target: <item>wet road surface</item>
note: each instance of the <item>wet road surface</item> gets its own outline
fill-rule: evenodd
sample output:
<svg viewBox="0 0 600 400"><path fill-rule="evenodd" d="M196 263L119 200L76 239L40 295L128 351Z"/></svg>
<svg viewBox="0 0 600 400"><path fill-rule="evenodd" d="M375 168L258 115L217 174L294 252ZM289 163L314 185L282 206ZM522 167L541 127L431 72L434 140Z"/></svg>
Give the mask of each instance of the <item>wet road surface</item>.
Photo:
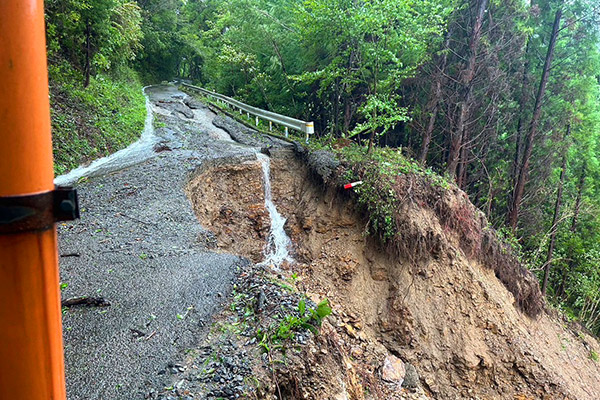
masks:
<svg viewBox="0 0 600 400"><path fill-rule="evenodd" d="M77 185L80 196L81 220L59 225L59 254L63 299L81 296L102 297L111 304L107 307L74 307L64 310L63 315L68 399L143 399L154 389L168 381L163 372L194 344L200 332L210 324L211 315L215 314L231 289L231 282L238 266L247 261L233 255L211 251L212 235L200 226L184 193L189 174L205 161L221 157L254 155L259 148L234 143L225 131L211 124L215 114L206 108L193 110L193 119L178 111L186 95L171 86L154 86L146 89L150 107L161 122L161 127L146 133L136 151L124 152L99 169L84 171L83 176L90 178ZM73 173L68 179L62 178L62 183L76 181L81 177Z"/></svg>

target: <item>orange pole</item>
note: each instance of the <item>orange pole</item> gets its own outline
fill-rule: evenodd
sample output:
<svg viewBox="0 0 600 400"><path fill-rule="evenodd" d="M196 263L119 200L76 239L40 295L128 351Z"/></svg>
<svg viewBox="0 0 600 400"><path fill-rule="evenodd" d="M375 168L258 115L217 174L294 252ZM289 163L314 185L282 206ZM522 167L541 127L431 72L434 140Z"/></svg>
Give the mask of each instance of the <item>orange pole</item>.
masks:
<svg viewBox="0 0 600 400"><path fill-rule="evenodd" d="M0 399L54 400L65 399L64 363L62 341L60 296L55 226L43 229L21 233L0 234ZM0 198L39 194L54 190L48 93L43 0L0 0Z"/></svg>

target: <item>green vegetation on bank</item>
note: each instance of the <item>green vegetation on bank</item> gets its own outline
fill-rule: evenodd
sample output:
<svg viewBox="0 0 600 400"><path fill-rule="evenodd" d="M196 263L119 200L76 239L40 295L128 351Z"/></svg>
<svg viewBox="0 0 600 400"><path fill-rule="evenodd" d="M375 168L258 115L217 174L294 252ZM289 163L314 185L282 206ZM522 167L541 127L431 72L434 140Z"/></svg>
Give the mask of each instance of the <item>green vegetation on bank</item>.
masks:
<svg viewBox="0 0 600 400"><path fill-rule="evenodd" d="M67 64L50 67L50 93L55 170L56 175L64 173L85 162L108 155L125 147L135 141L143 130L146 113L145 100L139 80L133 71L122 72L118 79L102 73L90 78L89 86L84 88L75 71Z"/></svg>
<svg viewBox="0 0 600 400"><path fill-rule="evenodd" d="M138 74L132 67L142 48L142 11L135 1L119 0L46 0L45 4L47 31L47 45L54 154L56 174L61 174L85 162L107 155L125 147L137 139L142 131L145 118L145 100Z"/></svg>
<svg viewBox="0 0 600 400"><path fill-rule="evenodd" d="M596 0L536 0L532 1L450 0L407 1L379 0L352 1L346 0L191 0L180 6L172 5L184 44L177 48L184 56L175 73L252 105L313 122L318 135L361 143L376 147L403 148L402 154L447 177L466 193L500 235L517 247L525 264L536 274L548 299L596 333L600 333L600 195L600 51L600 17ZM378 198L365 195L364 200L373 208L381 208L382 219L374 222L386 232L393 203L371 204ZM407 167L394 157L388 161L390 170Z"/></svg>

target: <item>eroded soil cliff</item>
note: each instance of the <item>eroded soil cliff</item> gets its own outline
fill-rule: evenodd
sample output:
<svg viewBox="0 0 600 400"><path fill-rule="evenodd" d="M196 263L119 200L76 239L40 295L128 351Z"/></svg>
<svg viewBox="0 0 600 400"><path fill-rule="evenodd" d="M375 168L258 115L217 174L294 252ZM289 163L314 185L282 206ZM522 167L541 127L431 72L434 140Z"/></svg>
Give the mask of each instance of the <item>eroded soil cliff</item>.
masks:
<svg viewBox="0 0 600 400"><path fill-rule="evenodd" d="M368 219L359 211L353 196L330 184L325 184L293 151L279 151L272 155L271 170L274 202L287 219L286 230L293 241L295 262L274 273L281 278L293 276L297 286L316 302L325 297L330 299L335 313L324 322L319 335L282 356L283 363L256 362L254 373L262 383L252 395L261 398L356 399L430 398L443 399L600 399L600 368L590 355L600 352L598 342L584 331L566 323L544 311L535 318L527 316L515 295L501 281L495 268L490 254L470 254L467 250L474 247L464 235L459 235L452 229L453 221L442 220L436 211L419 200L423 193L403 199L400 226L406 227L403 252L391 251L376 238L365 234ZM215 233L218 248L248 257L255 262L260 261L269 227L268 215L264 209L260 163L251 157L208 165L197 171L188 185L188 193L200 222ZM462 207L465 200L461 191L445 194L446 207ZM421 187L407 178L406 184L417 190ZM266 297L273 307L275 299Z"/></svg>

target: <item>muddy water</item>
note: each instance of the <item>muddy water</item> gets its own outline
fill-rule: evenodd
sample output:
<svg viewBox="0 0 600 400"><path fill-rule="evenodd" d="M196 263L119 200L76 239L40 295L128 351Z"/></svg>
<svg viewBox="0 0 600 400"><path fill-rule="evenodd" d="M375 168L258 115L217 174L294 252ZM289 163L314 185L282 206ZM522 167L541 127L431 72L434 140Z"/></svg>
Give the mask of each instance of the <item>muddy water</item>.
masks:
<svg viewBox="0 0 600 400"><path fill-rule="evenodd" d="M263 175L265 198L265 207L269 214L271 221L271 226L265 250L265 258L261 265L273 265L278 269L284 261L289 262L294 262L293 258L289 255L289 249L291 246L291 241L284 229L284 225L286 220L277 210L272 198L270 171L270 158L263 154L257 152L257 158L261 163Z"/></svg>

